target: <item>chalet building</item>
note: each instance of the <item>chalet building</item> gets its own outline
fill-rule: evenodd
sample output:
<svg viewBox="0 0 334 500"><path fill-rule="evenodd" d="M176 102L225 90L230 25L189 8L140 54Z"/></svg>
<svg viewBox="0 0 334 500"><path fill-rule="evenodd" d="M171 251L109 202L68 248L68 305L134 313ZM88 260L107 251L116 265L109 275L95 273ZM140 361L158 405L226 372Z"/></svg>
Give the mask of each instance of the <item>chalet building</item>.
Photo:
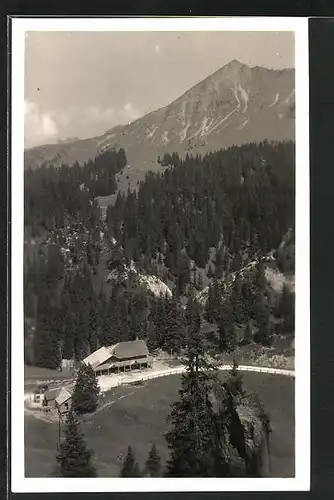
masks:
<svg viewBox="0 0 334 500"><path fill-rule="evenodd" d="M34 395L34 403L38 404L43 407L45 411L56 410L62 414L66 414L70 410L72 402L72 390L69 388L61 387L49 389L41 392L36 392Z"/></svg>
<svg viewBox="0 0 334 500"><path fill-rule="evenodd" d="M146 343L142 340L134 340L136 341L121 342L109 347L102 347L83 360L84 363L92 366L97 376L134 370L152 367L152 359L147 348Z"/></svg>

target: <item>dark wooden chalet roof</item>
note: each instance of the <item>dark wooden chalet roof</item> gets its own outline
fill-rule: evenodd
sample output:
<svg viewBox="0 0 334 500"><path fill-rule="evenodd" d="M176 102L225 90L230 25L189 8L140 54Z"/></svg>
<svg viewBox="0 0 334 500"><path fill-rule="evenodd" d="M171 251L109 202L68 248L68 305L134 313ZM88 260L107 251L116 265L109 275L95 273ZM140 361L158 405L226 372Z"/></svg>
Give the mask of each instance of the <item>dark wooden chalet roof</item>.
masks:
<svg viewBox="0 0 334 500"><path fill-rule="evenodd" d="M148 357L149 353L145 341L141 340L134 340L136 341L121 342L109 347L102 347L84 359L84 363L89 364L95 369L101 365L107 363L111 358L115 358L120 361L128 358L139 357Z"/></svg>
<svg viewBox="0 0 334 500"><path fill-rule="evenodd" d="M140 356L145 357L149 356L149 352L146 345L145 341L141 340L134 340L136 341L121 342L113 346L112 356L120 360L133 357Z"/></svg>
<svg viewBox="0 0 334 500"><path fill-rule="evenodd" d="M44 393L45 397L48 401L55 400L58 396L62 389L63 388L59 387L57 388L53 388L48 390Z"/></svg>

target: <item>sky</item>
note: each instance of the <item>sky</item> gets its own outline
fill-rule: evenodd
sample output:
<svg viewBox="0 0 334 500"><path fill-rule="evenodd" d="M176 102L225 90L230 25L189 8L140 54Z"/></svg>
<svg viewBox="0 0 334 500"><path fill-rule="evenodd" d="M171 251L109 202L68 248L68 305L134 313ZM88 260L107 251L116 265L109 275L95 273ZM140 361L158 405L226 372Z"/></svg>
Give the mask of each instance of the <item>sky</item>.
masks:
<svg viewBox="0 0 334 500"><path fill-rule="evenodd" d="M235 58L251 66L257 65L277 69L294 67L294 36L292 32L116 32L69 32L61 31L45 32L26 32L25 55L25 148L75 137L86 138L100 135L115 125L128 123L151 111L168 104L190 88Z"/></svg>

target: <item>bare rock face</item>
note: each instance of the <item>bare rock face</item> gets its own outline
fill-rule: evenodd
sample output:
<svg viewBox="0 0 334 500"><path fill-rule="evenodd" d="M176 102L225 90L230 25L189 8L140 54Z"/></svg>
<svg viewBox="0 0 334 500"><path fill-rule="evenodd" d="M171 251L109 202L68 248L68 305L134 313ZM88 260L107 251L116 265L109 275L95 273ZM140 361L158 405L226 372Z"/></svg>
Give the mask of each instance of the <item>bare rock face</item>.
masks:
<svg viewBox="0 0 334 500"><path fill-rule="evenodd" d="M251 67L234 60L190 89L184 94L166 107L154 111L127 125L114 127L101 136L83 140L73 140L63 143L32 148L25 152L25 167L36 168L44 163L58 165L62 163L72 164L77 161L81 163L110 148L124 148L130 165L135 165L141 170L147 171L157 167L157 158L167 152L176 152L181 155L207 152L233 145L267 140L294 140L295 74L294 69L274 70L261 67Z"/></svg>
<svg viewBox="0 0 334 500"><path fill-rule="evenodd" d="M214 412L217 417L217 425L220 426L219 432L221 436L221 448L232 468L233 476L237 476L270 477L269 428L269 422L259 401L250 396L240 394L233 396L227 393L221 384L216 384L211 391L210 398Z"/></svg>

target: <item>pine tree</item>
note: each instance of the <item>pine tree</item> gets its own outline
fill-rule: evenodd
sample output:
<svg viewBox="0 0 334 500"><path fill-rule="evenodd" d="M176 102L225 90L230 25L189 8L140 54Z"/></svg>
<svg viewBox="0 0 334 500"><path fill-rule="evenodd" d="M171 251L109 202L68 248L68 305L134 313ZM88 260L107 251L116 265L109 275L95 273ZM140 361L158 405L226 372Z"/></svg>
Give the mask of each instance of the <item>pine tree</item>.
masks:
<svg viewBox="0 0 334 500"><path fill-rule="evenodd" d="M69 411L66 421L64 432L65 436L65 440L61 443L59 451L56 458L60 466L60 477L96 477L97 475L96 470L92 462L93 452L87 448L83 434L80 432L79 423L75 417L73 412Z"/></svg>
<svg viewBox="0 0 334 500"><path fill-rule="evenodd" d="M220 317L221 301L222 300L221 295L221 288L218 280L214 277L211 284L209 285L208 292L208 296L205 308L205 316L208 322L213 323L218 322Z"/></svg>
<svg viewBox="0 0 334 500"><path fill-rule="evenodd" d="M184 361L187 371L182 377L181 388L179 392L180 400L174 403L168 419L171 424L171 429L166 435L168 446L170 450L170 455L167 465L167 477L211 477L216 475L216 466L219 446L211 402L209 396L214 375L210 369L211 365L207 359L205 343L198 327L196 316L188 310L188 321L187 350ZM194 303L191 307L195 310Z"/></svg>
<svg viewBox="0 0 334 500"><path fill-rule="evenodd" d="M163 345L169 352L178 353L182 347L184 343L185 334L185 330L184 319L177 300L175 296L170 299L166 294L165 298L164 313L164 334Z"/></svg>
<svg viewBox="0 0 334 500"><path fill-rule="evenodd" d="M286 284L284 284L280 300L278 309L278 313L282 320L282 329L283 333L290 333L294 331L294 294L291 292Z"/></svg>
<svg viewBox="0 0 334 500"><path fill-rule="evenodd" d="M155 445L156 444L153 444L149 453L149 455L145 465L145 475L149 477L161 477L161 458Z"/></svg>
<svg viewBox="0 0 334 500"><path fill-rule="evenodd" d="M247 345L248 344L252 343L253 339L253 335L252 330L250 323L251 322L247 322L247 324L244 333L243 343Z"/></svg>
<svg viewBox="0 0 334 500"><path fill-rule="evenodd" d="M237 275L233 284L232 295L231 299L233 312L233 318L235 323L243 323L245 319L244 300L242 294L242 285L241 280L239 275Z"/></svg>
<svg viewBox="0 0 334 500"><path fill-rule="evenodd" d="M139 466L135 459L135 455L130 445L127 450L127 454L123 463L122 468L120 473L120 477L139 477L141 476Z"/></svg>
<svg viewBox="0 0 334 500"><path fill-rule="evenodd" d="M55 310L52 309L50 302L50 298L46 294L45 298L40 298L38 302L37 313L37 322L35 334L33 340L33 354L34 364L43 368L58 369L61 363L61 354L59 338L59 333L57 330L54 319L55 319Z"/></svg>
<svg viewBox="0 0 334 500"><path fill-rule="evenodd" d="M96 375L92 367L88 364L82 363L78 372L77 378L72 398L72 407L75 412L80 413L93 412L97 407L99 401L100 389L97 380Z"/></svg>
<svg viewBox="0 0 334 500"><path fill-rule="evenodd" d="M220 313L218 323L219 340L220 344L220 351L233 352L237 344L233 321L233 313L232 306L230 301L227 297L220 307Z"/></svg>
<svg viewBox="0 0 334 500"><path fill-rule="evenodd" d="M256 317L258 328L258 330L254 336L254 340L258 343L265 345L270 345L271 341L271 330L270 317L270 313L264 297L262 292L258 297L256 308Z"/></svg>
<svg viewBox="0 0 334 500"><path fill-rule="evenodd" d="M224 267L224 247L223 245L216 251L215 262L215 275L217 279L221 279L223 277Z"/></svg>

